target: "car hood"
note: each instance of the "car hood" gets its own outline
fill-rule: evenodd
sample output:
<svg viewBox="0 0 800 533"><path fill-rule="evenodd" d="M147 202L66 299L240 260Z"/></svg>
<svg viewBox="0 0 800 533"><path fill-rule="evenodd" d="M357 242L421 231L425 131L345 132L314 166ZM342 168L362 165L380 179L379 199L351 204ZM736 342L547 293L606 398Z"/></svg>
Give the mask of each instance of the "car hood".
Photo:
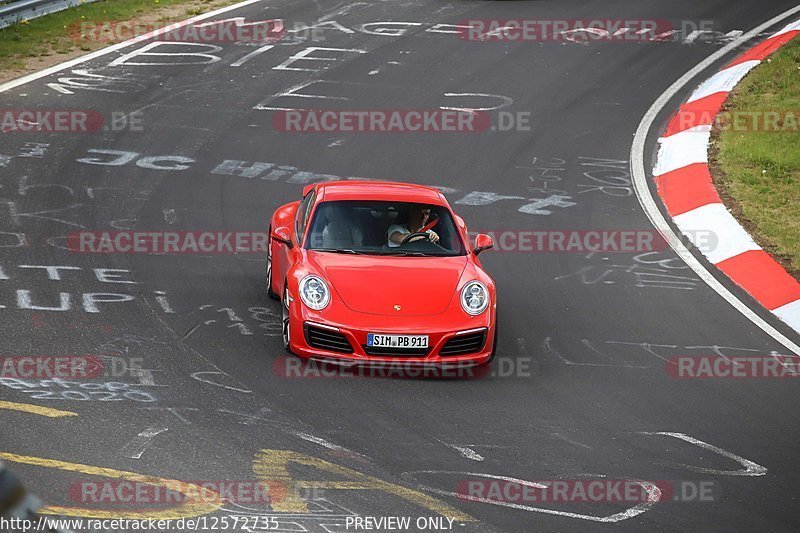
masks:
<svg viewBox="0 0 800 533"><path fill-rule="evenodd" d="M467 256L441 257L400 257L338 254L310 251L309 258L325 276L346 306L356 312L392 316L414 316L439 314L445 312L454 297L460 278L467 264Z"/></svg>

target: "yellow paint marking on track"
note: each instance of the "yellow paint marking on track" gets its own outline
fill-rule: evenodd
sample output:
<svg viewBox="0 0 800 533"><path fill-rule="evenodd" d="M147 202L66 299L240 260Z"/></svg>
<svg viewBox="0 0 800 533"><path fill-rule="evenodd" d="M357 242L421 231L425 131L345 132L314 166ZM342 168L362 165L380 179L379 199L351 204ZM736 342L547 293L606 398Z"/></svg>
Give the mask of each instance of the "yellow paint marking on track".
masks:
<svg viewBox="0 0 800 533"><path fill-rule="evenodd" d="M271 503L273 510L283 512L308 513L308 508L305 500L300 497L296 488L310 489L319 488L342 490L378 490L389 493L428 509L442 516L461 521L477 521L476 519L443 502L424 493L400 485L394 484L318 458L287 450L278 450L262 449L256 456L253 463L253 471L262 482L285 486L282 496ZM348 481L297 480L292 478L288 466L291 463L313 468L348 479Z"/></svg>
<svg viewBox="0 0 800 533"><path fill-rule="evenodd" d="M218 493L211 490L194 484L131 472L43 458L0 452L0 458L11 462L43 467L107 478L120 479L133 482L165 487L170 490L180 492L186 496L185 502L176 507L165 509L143 509L139 510L121 509L108 510L76 507L48 506L38 511L43 514L61 515L100 519L167 519L190 518L211 513L220 508L223 504Z"/></svg>
<svg viewBox="0 0 800 533"><path fill-rule="evenodd" d="M32 404L28 404L4 401L0 401L0 409L12 410L34 414L54 418L74 416L78 416L78 414L73 412L55 409Z"/></svg>

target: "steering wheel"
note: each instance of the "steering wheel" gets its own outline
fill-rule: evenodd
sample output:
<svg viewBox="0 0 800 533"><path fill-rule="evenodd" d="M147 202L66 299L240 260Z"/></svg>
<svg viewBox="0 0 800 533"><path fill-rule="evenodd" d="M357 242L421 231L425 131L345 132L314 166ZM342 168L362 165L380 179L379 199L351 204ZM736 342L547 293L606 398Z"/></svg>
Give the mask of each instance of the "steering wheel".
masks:
<svg viewBox="0 0 800 533"><path fill-rule="evenodd" d="M410 242L419 240L424 239L428 241L428 242L432 242L432 237L430 233L424 232L416 232L408 234L402 241L400 245L403 245Z"/></svg>

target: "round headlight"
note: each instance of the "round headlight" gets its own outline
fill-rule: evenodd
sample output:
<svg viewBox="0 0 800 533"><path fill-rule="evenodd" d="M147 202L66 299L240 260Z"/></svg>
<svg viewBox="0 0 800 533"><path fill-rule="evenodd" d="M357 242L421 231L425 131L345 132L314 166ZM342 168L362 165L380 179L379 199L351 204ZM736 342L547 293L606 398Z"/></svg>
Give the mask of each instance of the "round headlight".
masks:
<svg viewBox="0 0 800 533"><path fill-rule="evenodd" d="M478 315L485 311L489 303L489 295L488 291L484 285L477 281L471 281L465 285L461 292L461 305L464 310L471 315Z"/></svg>
<svg viewBox="0 0 800 533"><path fill-rule="evenodd" d="M316 276L310 275L305 277L300 281L299 288L299 294L302 301L307 307L318 311L323 309L330 303L330 292L326 283L320 278Z"/></svg>

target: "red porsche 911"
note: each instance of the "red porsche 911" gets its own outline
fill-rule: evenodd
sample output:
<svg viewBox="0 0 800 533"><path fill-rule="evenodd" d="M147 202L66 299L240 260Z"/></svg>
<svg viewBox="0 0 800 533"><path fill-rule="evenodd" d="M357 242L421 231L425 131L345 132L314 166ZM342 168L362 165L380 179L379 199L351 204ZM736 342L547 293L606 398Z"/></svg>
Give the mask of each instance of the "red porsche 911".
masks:
<svg viewBox="0 0 800 533"><path fill-rule="evenodd" d="M398 362L428 365L481 365L491 362L496 348L496 292L494 282L482 267L477 255L494 245L489 235L478 235L471 245L465 222L454 214L442 193L433 188L411 184L371 181L338 181L313 184L304 188L302 200L279 207L270 220L267 266L267 288L270 296L281 299L284 348L300 357L352 363L383 363Z"/></svg>

